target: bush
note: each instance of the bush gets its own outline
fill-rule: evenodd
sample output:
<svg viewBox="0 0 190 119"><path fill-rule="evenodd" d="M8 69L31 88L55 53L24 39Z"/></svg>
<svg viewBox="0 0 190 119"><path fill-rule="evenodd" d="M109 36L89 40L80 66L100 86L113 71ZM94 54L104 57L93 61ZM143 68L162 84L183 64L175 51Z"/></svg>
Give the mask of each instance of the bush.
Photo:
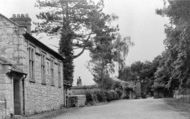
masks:
<svg viewBox="0 0 190 119"><path fill-rule="evenodd" d="M107 101L109 102L113 100L119 99L119 96L116 91L112 90L111 91L107 91L106 94Z"/></svg>
<svg viewBox="0 0 190 119"><path fill-rule="evenodd" d="M118 93L118 95L119 100L122 96L122 90L116 90L117 95Z"/></svg>
<svg viewBox="0 0 190 119"><path fill-rule="evenodd" d="M86 94L86 102L87 106L89 104L93 105L95 103L100 102L104 102L108 101L109 102L113 100L117 100L120 99L120 98L122 94L122 93L121 91L109 90L111 91L106 91L100 90L102 91L88 92Z"/></svg>
<svg viewBox="0 0 190 119"><path fill-rule="evenodd" d="M68 96L70 97L67 97L67 107L75 107L77 102L77 97L72 96Z"/></svg>
<svg viewBox="0 0 190 119"><path fill-rule="evenodd" d="M93 103L97 103L98 101L96 92L94 92L93 91L92 96Z"/></svg>
<svg viewBox="0 0 190 119"><path fill-rule="evenodd" d="M106 96L104 91L99 91L97 92L96 93L98 102L105 102L106 100Z"/></svg>
<svg viewBox="0 0 190 119"><path fill-rule="evenodd" d="M86 92L85 96L86 94L86 104L88 105L89 104L93 104L93 97L91 93L90 92Z"/></svg>

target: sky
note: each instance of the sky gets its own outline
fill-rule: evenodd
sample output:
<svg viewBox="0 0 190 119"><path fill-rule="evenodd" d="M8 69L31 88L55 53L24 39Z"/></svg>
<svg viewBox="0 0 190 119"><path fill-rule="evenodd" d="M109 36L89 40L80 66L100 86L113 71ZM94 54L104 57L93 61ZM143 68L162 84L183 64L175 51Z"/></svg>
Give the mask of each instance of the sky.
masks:
<svg viewBox="0 0 190 119"><path fill-rule="evenodd" d="M120 18L115 22L118 23L120 28L120 32L123 37L130 36L132 41L136 44L130 48L129 53L126 59L126 64L129 65L136 61L145 61L147 60L151 61L155 57L160 54L164 49L163 41L165 38L164 28L164 24L168 23L168 19L155 14L155 9L163 7L163 0L105 0L105 7L104 11L107 13L116 15ZM27 14L31 17L34 22L36 19L35 15L38 13L38 9L34 7L36 0L0 0L0 13L10 18L14 14L22 13ZM93 78L87 68L87 65L90 58L87 51L82 56L74 60L75 69L74 78L74 86L76 83L76 79L80 76L84 85L89 85L94 84L92 78ZM43 40L44 44L45 43L54 49L51 44L57 45L58 41L53 41Z"/></svg>

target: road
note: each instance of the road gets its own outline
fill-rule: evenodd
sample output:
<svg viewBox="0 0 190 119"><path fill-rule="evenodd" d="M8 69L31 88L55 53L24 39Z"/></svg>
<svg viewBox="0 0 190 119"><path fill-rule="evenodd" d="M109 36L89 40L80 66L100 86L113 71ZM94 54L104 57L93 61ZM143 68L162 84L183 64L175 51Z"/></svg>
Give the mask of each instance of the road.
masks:
<svg viewBox="0 0 190 119"><path fill-rule="evenodd" d="M84 107L76 110L65 113L59 116L54 118L55 119L190 119L189 115L185 114L184 112L180 112L175 109L171 106L166 104L164 100L162 99L153 99L149 98L149 99L128 100L124 100L112 102L110 103L97 106Z"/></svg>

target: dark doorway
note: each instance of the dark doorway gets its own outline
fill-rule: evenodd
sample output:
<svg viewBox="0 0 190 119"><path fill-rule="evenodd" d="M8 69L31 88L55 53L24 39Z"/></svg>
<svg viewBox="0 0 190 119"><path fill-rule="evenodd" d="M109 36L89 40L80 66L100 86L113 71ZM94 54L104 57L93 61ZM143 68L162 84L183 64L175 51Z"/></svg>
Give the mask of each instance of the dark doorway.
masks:
<svg viewBox="0 0 190 119"><path fill-rule="evenodd" d="M14 86L14 111L15 115L21 115L21 84L19 79L15 79L13 80L14 84L13 82Z"/></svg>

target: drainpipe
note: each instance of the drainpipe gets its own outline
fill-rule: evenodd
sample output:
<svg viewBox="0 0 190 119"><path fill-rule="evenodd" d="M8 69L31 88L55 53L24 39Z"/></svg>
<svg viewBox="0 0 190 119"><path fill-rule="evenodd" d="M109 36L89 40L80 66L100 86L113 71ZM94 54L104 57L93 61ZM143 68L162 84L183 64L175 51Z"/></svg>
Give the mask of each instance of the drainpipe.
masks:
<svg viewBox="0 0 190 119"><path fill-rule="evenodd" d="M22 87L22 93L23 101L22 110L22 114L25 115L25 80L27 76L27 74L24 74L22 78L21 77Z"/></svg>

